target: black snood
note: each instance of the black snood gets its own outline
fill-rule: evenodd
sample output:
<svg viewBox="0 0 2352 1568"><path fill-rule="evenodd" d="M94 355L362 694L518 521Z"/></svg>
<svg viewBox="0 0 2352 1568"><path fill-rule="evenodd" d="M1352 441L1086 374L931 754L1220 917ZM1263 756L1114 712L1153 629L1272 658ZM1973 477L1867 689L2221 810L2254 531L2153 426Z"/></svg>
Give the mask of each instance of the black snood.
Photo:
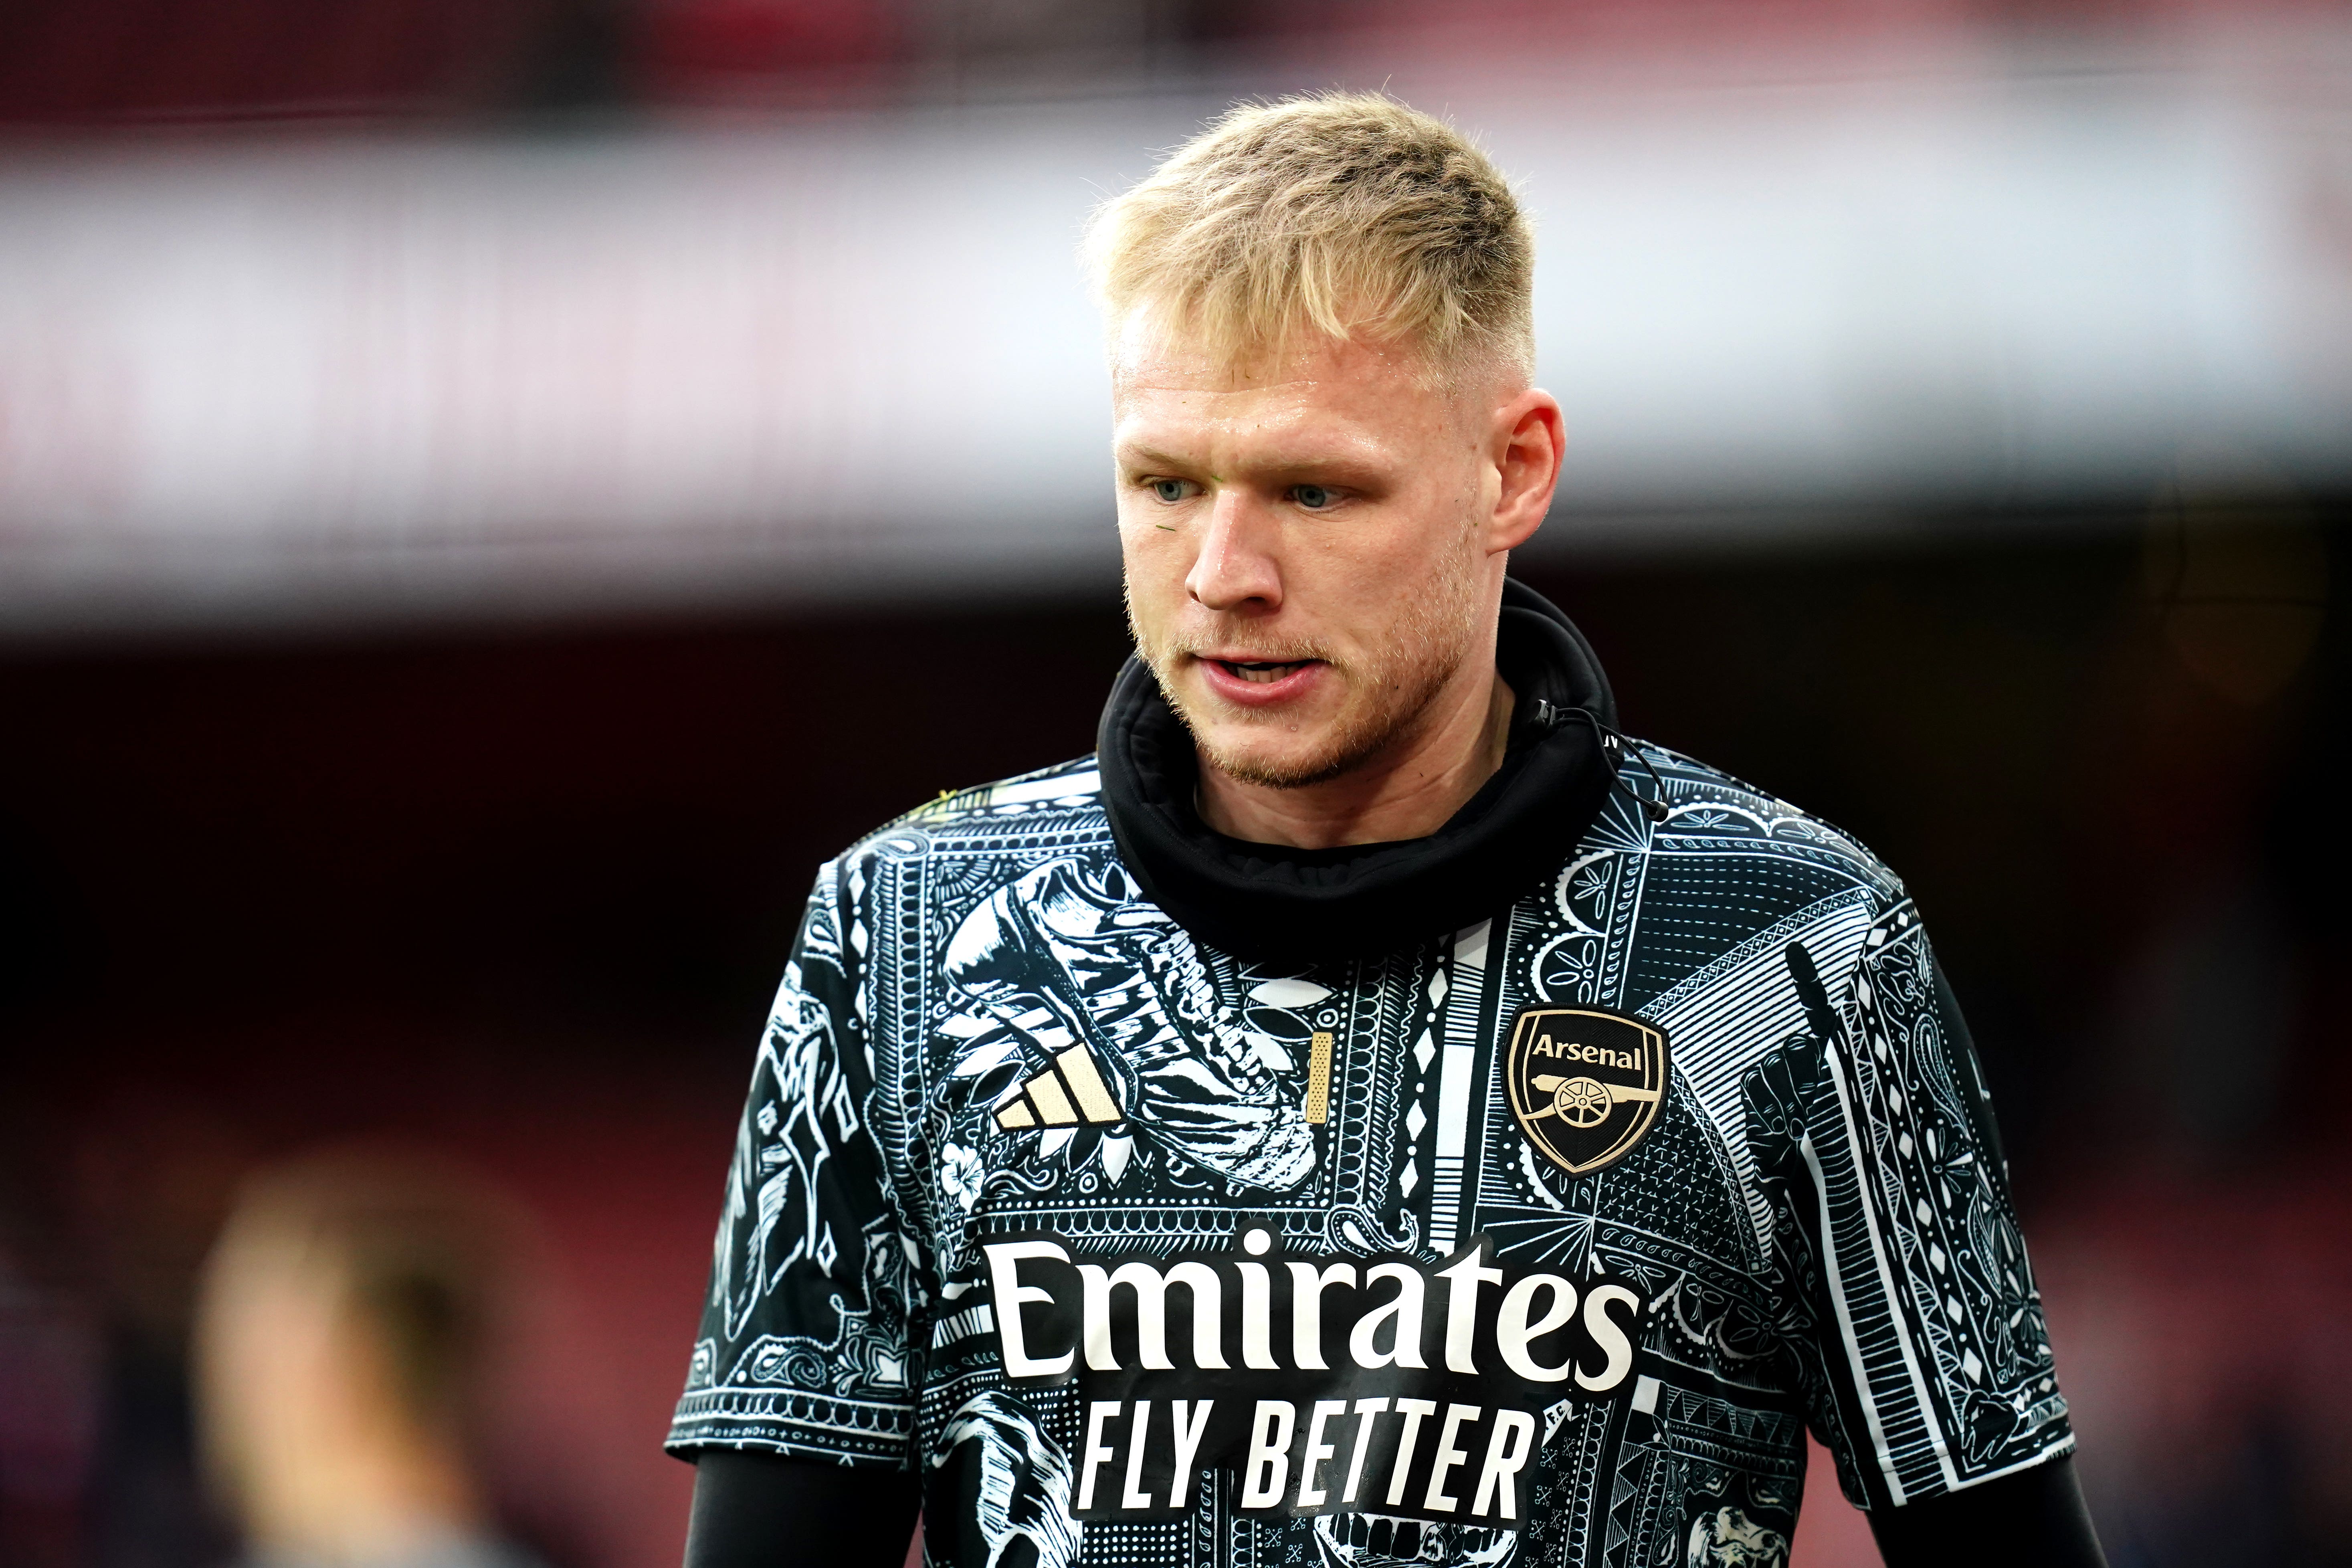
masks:
<svg viewBox="0 0 2352 1568"><path fill-rule="evenodd" d="M1517 698L1507 751L1499 769L1450 820L1425 838L1317 850L1250 843L1224 837L1202 823L1194 804L1199 765L1193 741L1139 659L1129 658L1114 684L1097 731L1102 797L1123 862L1150 897L1198 939L1244 960L1299 963L1375 956L1495 916L1563 861L1596 817L1615 779L1616 755L1602 735L1616 724L1613 697L1591 648L1563 613L1521 584L1506 581L1498 626L1496 665Z"/></svg>

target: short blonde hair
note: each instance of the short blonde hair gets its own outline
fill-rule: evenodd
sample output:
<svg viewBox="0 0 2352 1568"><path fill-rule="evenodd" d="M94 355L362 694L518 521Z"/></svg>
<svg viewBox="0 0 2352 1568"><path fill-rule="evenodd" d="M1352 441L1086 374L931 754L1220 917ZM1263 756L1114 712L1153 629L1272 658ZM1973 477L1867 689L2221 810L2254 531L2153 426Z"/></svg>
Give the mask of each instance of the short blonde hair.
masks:
<svg viewBox="0 0 2352 1568"><path fill-rule="evenodd" d="M1166 159L1151 175L1097 210L1086 250L1112 330L1139 305L1163 308L1231 364L1277 353L1304 327L1338 339L1364 338L1417 348L1431 370L1448 379L1487 366L1525 378L1533 374L1532 233L1507 181L1486 155L1454 126L1381 94L1330 92L1234 107Z"/></svg>

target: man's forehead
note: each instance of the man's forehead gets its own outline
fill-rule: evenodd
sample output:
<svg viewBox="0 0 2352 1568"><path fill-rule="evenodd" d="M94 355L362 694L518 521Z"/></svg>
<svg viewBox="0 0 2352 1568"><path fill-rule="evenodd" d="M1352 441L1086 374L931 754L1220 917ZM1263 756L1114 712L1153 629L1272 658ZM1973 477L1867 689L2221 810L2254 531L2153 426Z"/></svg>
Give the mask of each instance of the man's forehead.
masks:
<svg viewBox="0 0 2352 1568"><path fill-rule="evenodd" d="M1401 451L1434 425L1451 423L1440 398L1391 362L1340 343L1335 349L1294 355L1282 364L1235 369L1181 345L1171 354L1140 353L1114 385L1115 444L1126 461L1175 460L1226 464L1374 461Z"/></svg>
<svg viewBox="0 0 2352 1568"><path fill-rule="evenodd" d="M1129 384L1115 399L1115 445L1128 461L1167 459L1241 463L1276 458L1286 462L1347 456L1364 458L1392 448L1400 433L1425 421L1396 417L1392 403L1357 395L1325 380L1304 377L1245 386L1165 384L1140 381Z"/></svg>
<svg viewBox="0 0 2352 1568"><path fill-rule="evenodd" d="M1148 308L1129 312L1112 343L1111 368L1115 400L1140 393L1187 396L1266 396L1327 400L1357 393L1386 395L1423 391L1423 366L1418 353L1402 346L1334 338L1310 328L1294 331L1276 343L1237 353Z"/></svg>

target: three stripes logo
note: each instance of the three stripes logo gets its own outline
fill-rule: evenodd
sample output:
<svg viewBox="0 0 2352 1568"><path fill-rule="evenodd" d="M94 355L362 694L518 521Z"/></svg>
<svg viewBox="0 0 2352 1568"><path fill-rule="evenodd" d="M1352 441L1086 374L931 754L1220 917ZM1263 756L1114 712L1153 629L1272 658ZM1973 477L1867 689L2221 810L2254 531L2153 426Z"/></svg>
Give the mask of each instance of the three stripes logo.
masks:
<svg viewBox="0 0 2352 1568"><path fill-rule="evenodd" d="M1115 1123L1124 1120L1124 1112L1104 1081L1085 1044L1071 1047L1053 1058L1053 1066L1029 1079L1016 1094L996 1110L995 1120L1000 1129L1009 1131L1042 1127Z"/></svg>

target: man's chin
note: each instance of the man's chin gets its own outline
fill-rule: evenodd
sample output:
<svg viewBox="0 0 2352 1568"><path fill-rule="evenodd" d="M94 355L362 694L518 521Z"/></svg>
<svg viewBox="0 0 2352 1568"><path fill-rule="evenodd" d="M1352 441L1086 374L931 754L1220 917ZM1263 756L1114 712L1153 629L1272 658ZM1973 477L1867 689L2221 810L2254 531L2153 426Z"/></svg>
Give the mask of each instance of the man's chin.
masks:
<svg viewBox="0 0 2352 1568"><path fill-rule="evenodd" d="M1303 747L1296 731L1282 735L1283 743L1266 743L1272 737L1255 735L1230 737L1195 731L1196 744L1204 763L1238 783L1274 789L1298 789L1322 784L1345 774L1365 762L1367 751L1357 737L1336 729Z"/></svg>
<svg viewBox="0 0 2352 1568"><path fill-rule="evenodd" d="M1171 704L1191 732L1204 763L1240 784L1285 790L1310 787L1343 775L1365 763L1392 731L1369 734L1361 717L1341 705L1339 713L1316 720L1300 713L1269 710L1239 717L1212 691L1170 690L1165 681L1161 689L1175 698Z"/></svg>
<svg viewBox="0 0 2352 1568"><path fill-rule="evenodd" d="M1237 755L1206 751L1205 762L1234 781L1255 786L1285 790L1304 788L1324 783L1347 772L1347 765L1336 765L1318 758L1268 757L1246 753Z"/></svg>

